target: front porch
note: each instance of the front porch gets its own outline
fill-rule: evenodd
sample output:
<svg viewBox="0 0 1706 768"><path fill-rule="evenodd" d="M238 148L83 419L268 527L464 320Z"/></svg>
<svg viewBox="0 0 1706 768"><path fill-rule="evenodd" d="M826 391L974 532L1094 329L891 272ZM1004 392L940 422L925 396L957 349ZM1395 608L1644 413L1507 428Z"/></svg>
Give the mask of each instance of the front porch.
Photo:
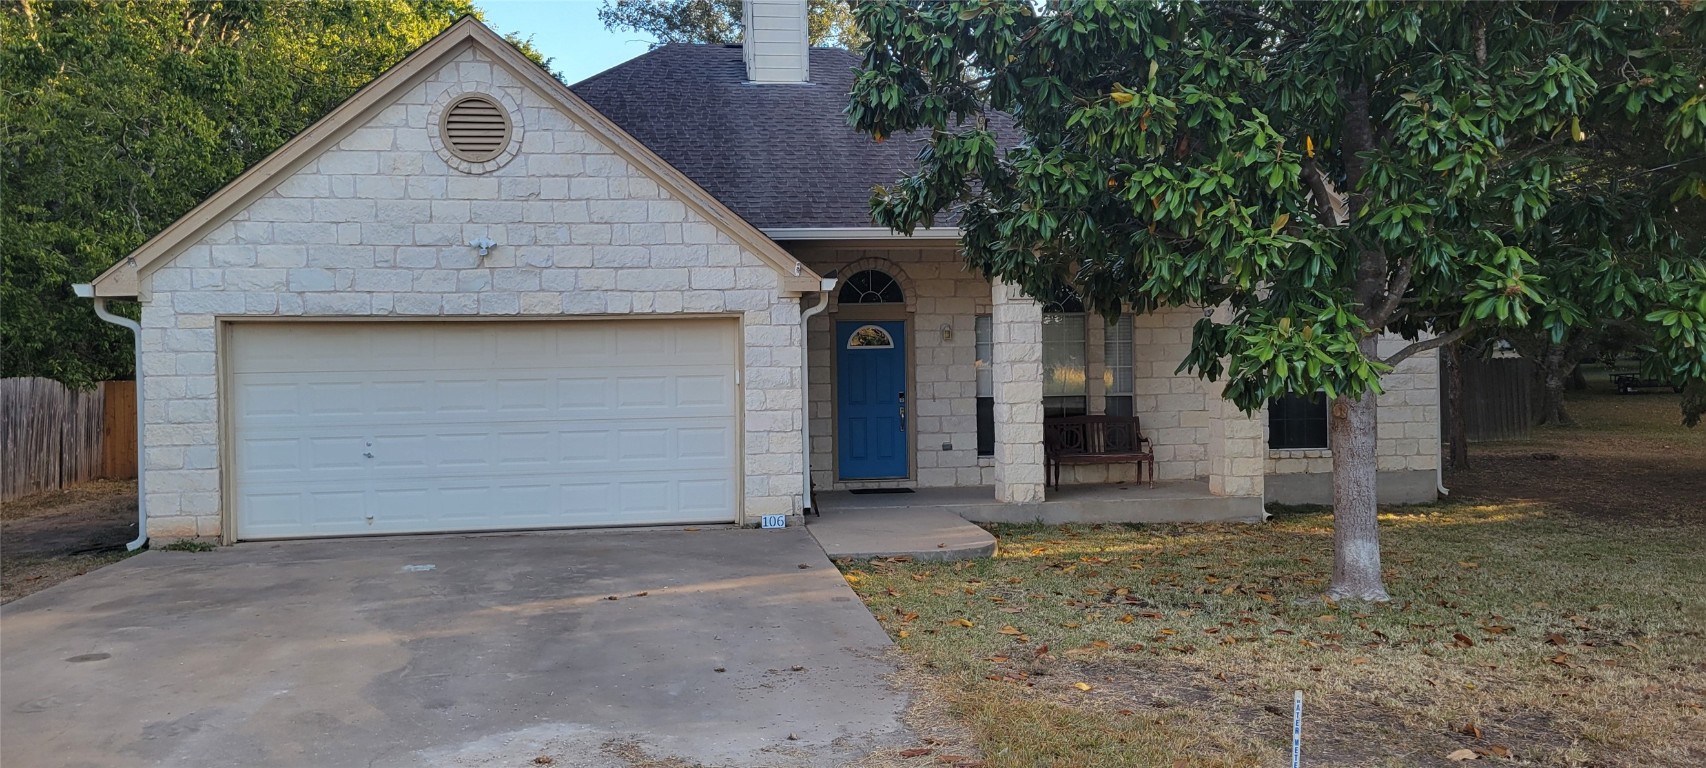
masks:
<svg viewBox="0 0 1706 768"><path fill-rule="evenodd" d="M1045 500L1029 502L997 502L993 488L985 486L917 488L910 492L860 493L844 490L819 492L816 498L819 515L808 519L807 526L832 559L904 556L931 561L987 557L995 552L995 539L973 523L1165 523L1260 522L1265 515L1261 497L1215 495L1204 480L1163 481L1153 488L1132 484L1076 485L1049 492Z"/></svg>
<svg viewBox="0 0 1706 768"><path fill-rule="evenodd" d="M918 509L945 509L968 521L1009 524L1042 522L1050 525L1076 523L1159 523L1260 522L1264 514L1262 497L1214 495L1205 481L1194 480L1162 481L1153 488L1133 484L1067 485L1049 491L1045 500L1025 502L997 502L993 488L987 486L915 488L911 493L856 493L849 491L824 491L815 495L822 520L847 517L874 510Z"/></svg>
<svg viewBox="0 0 1706 768"><path fill-rule="evenodd" d="M873 538L861 537L859 555L888 528L903 529L905 515L933 512L944 527L964 521L1074 523L1258 521L1262 515L1265 446L1262 420L1226 405L1217 386L1174 370L1188 351L1191 329L1202 317L1200 309L1176 308L1106 321L1069 295L1045 304L1016 288L967 271L952 245L881 249L840 244L796 244L790 251L819 273L842 281L807 323L807 422L811 491L807 504L821 533L858 515ZM1060 488L1046 487L1045 420L1079 416L1138 418L1152 449L1159 488L1138 487L1136 465L1129 459L1064 467ZM911 494L854 494L875 489L911 489ZM877 548L885 554L902 554L902 542ZM984 546L968 532L967 547Z"/></svg>

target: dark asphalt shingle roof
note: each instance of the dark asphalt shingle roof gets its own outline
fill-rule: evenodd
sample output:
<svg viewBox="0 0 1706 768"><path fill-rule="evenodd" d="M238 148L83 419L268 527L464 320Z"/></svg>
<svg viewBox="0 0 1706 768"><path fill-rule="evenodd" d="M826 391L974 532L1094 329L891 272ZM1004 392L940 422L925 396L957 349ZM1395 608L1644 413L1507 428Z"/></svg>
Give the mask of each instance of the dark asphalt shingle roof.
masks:
<svg viewBox="0 0 1706 768"><path fill-rule="evenodd" d="M669 44L571 86L575 93L758 228L870 227L869 202L873 185L890 184L914 168L921 144L899 135L880 144L848 127L844 112L859 56L836 47L810 49L810 84L748 84L740 46Z"/></svg>

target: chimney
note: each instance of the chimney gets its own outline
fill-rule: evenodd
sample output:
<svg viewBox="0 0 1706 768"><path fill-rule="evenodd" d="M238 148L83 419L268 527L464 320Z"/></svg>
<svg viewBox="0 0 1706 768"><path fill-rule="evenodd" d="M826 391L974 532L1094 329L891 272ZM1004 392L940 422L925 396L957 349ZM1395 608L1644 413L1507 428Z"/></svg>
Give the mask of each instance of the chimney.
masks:
<svg viewBox="0 0 1706 768"><path fill-rule="evenodd" d="M744 0L743 5L743 54L749 82L764 84L809 82L808 30L807 25L807 0Z"/></svg>

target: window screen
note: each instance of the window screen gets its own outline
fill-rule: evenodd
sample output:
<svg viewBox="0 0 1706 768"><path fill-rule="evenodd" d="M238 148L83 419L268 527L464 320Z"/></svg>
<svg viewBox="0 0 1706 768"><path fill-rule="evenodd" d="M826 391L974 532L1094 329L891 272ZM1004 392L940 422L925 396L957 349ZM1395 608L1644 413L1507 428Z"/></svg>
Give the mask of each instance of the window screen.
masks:
<svg viewBox="0 0 1706 768"><path fill-rule="evenodd" d="M995 443L993 410L992 329L992 316L980 315L975 317L975 352L977 453L981 456L993 456Z"/></svg>
<svg viewBox="0 0 1706 768"><path fill-rule="evenodd" d="M1317 392L1311 395L1286 395L1269 400L1269 449L1324 449L1328 447L1328 414L1325 394Z"/></svg>

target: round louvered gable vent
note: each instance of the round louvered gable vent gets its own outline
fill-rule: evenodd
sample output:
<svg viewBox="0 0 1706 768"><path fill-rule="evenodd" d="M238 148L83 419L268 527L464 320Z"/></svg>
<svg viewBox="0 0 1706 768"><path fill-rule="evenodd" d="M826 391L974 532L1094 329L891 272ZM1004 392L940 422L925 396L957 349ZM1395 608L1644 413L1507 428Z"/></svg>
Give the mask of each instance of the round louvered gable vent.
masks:
<svg viewBox="0 0 1706 768"><path fill-rule="evenodd" d="M441 126L443 144L451 153L466 161L480 163L498 157L509 146L512 136L512 128L508 112L488 97L472 94L457 100L444 111Z"/></svg>

